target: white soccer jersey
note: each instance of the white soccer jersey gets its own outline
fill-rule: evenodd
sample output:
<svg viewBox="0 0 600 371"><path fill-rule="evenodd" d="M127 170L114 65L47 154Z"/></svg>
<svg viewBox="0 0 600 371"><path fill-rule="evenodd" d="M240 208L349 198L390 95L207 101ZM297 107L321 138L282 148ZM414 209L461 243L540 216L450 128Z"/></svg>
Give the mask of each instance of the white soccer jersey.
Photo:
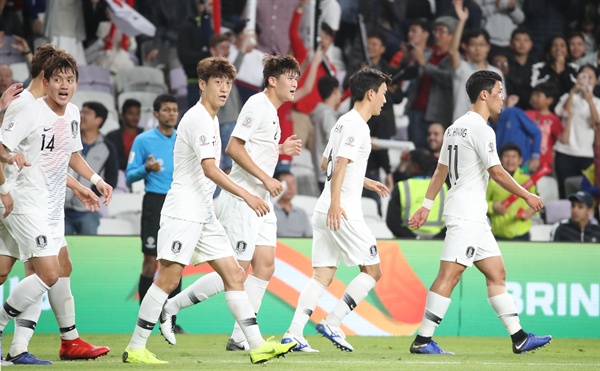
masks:
<svg viewBox="0 0 600 371"><path fill-rule="evenodd" d="M273 176L279 155L279 151L278 146L281 135L281 131L276 109L263 91L250 97L243 107L240 113L236 124L231 136L244 140L246 150L256 165L262 169L268 176ZM230 178L239 185L254 193L258 192L263 193L267 191L261 181L250 174L243 169L234 161L230 175Z"/></svg>
<svg viewBox="0 0 600 371"><path fill-rule="evenodd" d="M444 215L458 217L464 219L476 221L486 221L487 204L486 199L486 191L489 177L488 170L491 166L499 165L500 161L496 149L496 138L493 130L480 115L470 110L463 116L456 120L445 132L439 160L441 164L448 166L451 187L446 197L444 207Z"/></svg>
<svg viewBox="0 0 600 371"><path fill-rule="evenodd" d="M213 203L213 195L216 188L216 184L204 174L201 164L203 159L214 158L218 167L220 159L221 145L218 116L213 119L203 105L199 102L185 113L178 126L174 149L174 166L173 181L170 189L167 194L161 213L172 218L185 220L200 223L212 222L215 218Z"/></svg>
<svg viewBox="0 0 600 371"><path fill-rule="evenodd" d="M8 125L12 121L14 117L22 108L36 100L29 90L25 89L19 94L19 98L12 101L9 105L3 119L2 125ZM12 166L4 165L4 172L8 188L11 192L17 175L16 169ZM0 130L0 142L2 142L2 130Z"/></svg>
<svg viewBox="0 0 600 371"><path fill-rule="evenodd" d="M331 180L336 157L341 157L349 159L342 185L340 203L349 219L363 220L362 206L361 199L368 158L371 150L370 131L367 124L357 111L353 109L339 118L332 130L323 156L327 158L327 168L326 183L315 207L316 212L327 213L331 203Z"/></svg>
<svg viewBox="0 0 600 371"><path fill-rule="evenodd" d="M24 167L22 171L17 174L15 186L13 191L14 203L13 214L46 213L50 219L58 220L64 218L64 208L67 172L71 154L82 149L80 133L80 116L79 109L74 104L68 103L64 116L59 116L50 109L42 97L31 104L24 107L14 116L12 120L2 126L3 144L12 152L23 153L27 161L31 163L31 167Z"/></svg>

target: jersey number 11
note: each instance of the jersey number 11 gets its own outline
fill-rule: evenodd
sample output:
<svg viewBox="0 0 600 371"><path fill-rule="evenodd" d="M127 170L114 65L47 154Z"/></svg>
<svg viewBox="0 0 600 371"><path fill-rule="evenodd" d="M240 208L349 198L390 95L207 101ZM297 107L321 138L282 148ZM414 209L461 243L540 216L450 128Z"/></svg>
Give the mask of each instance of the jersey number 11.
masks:
<svg viewBox="0 0 600 371"><path fill-rule="evenodd" d="M447 150L448 148L449 162L449 172L450 182L455 185L459 177L458 172L458 145L448 145ZM453 151L454 153L454 163L453 160ZM454 173L452 170L454 167Z"/></svg>

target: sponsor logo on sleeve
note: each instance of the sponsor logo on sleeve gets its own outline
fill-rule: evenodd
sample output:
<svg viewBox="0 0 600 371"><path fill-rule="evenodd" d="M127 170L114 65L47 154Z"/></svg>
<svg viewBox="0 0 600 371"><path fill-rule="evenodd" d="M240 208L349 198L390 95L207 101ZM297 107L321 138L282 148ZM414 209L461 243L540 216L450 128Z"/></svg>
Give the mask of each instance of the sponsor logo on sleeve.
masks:
<svg viewBox="0 0 600 371"><path fill-rule="evenodd" d="M252 120L250 116L246 116L244 120L242 122L242 126L245 127L250 128L252 125Z"/></svg>
<svg viewBox="0 0 600 371"><path fill-rule="evenodd" d="M200 146L208 146L210 143L207 139L205 135L201 135L199 138L199 142Z"/></svg>
<svg viewBox="0 0 600 371"><path fill-rule="evenodd" d="M495 150L495 143L493 142L489 142L488 145L489 150L488 151L489 153L493 153Z"/></svg>
<svg viewBox="0 0 600 371"><path fill-rule="evenodd" d="M354 143L355 141L354 137L350 137L346 140L345 145L347 146L354 147Z"/></svg>

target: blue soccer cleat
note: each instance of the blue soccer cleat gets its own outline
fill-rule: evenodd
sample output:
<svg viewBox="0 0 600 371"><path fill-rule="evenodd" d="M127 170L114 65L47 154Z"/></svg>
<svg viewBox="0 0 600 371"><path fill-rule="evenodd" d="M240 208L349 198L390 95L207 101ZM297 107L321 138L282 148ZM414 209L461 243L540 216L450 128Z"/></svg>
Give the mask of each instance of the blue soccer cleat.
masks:
<svg viewBox="0 0 600 371"><path fill-rule="evenodd" d="M317 350L312 348L304 337L300 336L301 337L293 336L290 332L286 332L283 337L281 341L282 344L285 344L293 342L297 343L296 347L291 350L294 352L320 352Z"/></svg>
<svg viewBox="0 0 600 371"><path fill-rule="evenodd" d="M518 344L513 343L513 352L516 354L520 354L540 348L545 346L550 343L552 339L552 335L541 336L539 337L531 333L527 333L527 338L522 343Z"/></svg>
<svg viewBox="0 0 600 371"><path fill-rule="evenodd" d="M410 345L410 353L417 354L455 354L452 352L447 352L441 349L436 342L433 340L426 344L422 344L418 345L414 342Z"/></svg>
<svg viewBox="0 0 600 371"><path fill-rule="evenodd" d="M343 351L351 352L354 350L350 343L345 340L345 335L341 328L329 325L324 318L316 327L316 331L328 339L338 348Z"/></svg>
<svg viewBox="0 0 600 371"><path fill-rule="evenodd" d="M52 365L52 361L41 360L36 358L32 353L25 352L13 357L9 353L7 356L7 361L11 362L15 365Z"/></svg>

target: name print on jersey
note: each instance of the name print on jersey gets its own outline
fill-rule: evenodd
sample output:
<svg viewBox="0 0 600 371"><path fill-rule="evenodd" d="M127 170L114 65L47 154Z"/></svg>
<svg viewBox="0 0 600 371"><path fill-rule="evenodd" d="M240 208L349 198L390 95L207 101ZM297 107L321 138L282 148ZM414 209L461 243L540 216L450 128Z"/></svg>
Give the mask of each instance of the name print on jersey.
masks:
<svg viewBox="0 0 600 371"><path fill-rule="evenodd" d="M449 128L447 131L447 137L450 137L459 136L463 138L465 138L467 135L467 128L457 127L453 128Z"/></svg>

